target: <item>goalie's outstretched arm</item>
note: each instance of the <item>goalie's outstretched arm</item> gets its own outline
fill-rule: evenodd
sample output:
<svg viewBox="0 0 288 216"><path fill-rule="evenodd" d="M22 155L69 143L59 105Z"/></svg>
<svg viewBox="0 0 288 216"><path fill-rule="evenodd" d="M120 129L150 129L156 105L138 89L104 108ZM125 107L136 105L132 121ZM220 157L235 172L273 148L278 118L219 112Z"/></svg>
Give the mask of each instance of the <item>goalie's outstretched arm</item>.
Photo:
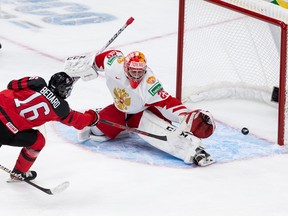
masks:
<svg viewBox="0 0 288 216"><path fill-rule="evenodd" d="M87 81L94 79L98 77L98 73L94 65L95 56L100 53L102 53L105 49L109 47L112 42L125 30L127 26L131 24L134 20L134 18L130 17L126 22L109 40L97 53L93 52L86 55L81 55L68 57L65 61L63 71L73 77L80 77L82 80Z"/></svg>

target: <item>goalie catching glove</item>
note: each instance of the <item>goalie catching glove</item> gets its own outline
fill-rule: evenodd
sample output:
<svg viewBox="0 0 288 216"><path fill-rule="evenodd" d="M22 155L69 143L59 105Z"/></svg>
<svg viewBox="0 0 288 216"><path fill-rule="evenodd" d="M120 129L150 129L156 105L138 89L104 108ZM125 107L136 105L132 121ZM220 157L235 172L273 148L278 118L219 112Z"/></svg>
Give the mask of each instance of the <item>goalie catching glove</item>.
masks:
<svg viewBox="0 0 288 216"><path fill-rule="evenodd" d="M180 121L181 123L180 128L184 131L191 132L195 136L199 138L206 138L212 135L215 129L215 123L212 116L209 111L206 111L198 109L193 111L181 114L180 117Z"/></svg>

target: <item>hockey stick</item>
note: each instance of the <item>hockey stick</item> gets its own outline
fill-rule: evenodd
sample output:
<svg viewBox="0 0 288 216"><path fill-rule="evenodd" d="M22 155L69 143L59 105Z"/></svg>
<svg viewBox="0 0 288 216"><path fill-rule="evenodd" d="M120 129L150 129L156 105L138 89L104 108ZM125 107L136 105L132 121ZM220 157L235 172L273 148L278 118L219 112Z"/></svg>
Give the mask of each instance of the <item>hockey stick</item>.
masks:
<svg viewBox="0 0 288 216"><path fill-rule="evenodd" d="M53 195L61 192L68 188L69 184L69 182L68 181L64 182L53 188L50 188L52 189L42 187L28 180L26 180L22 177L18 175L9 169L5 167L0 164L0 168L6 172L22 181L23 181L40 190L45 193L50 194L48 195Z"/></svg>
<svg viewBox="0 0 288 216"><path fill-rule="evenodd" d="M121 33L125 30L127 26L131 24L134 20L134 18L130 17L126 22L113 36L96 54L93 52L89 54L86 55L74 56L69 57L65 60L64 67L63 71L69 74L70 76L75 77L81 78L82 80L87 81L94 79L98 77L98 73L95 68L94 64L95 58L96 55L103 52Z"/></svg>
<svg viewBox="0 0 288 216"><path fill-rule="evenodd" d="M154 134L147 132L143 131L133 128L116 123L103 119L100 119L100 122L111 126L126 130L132 132L147 136L152 137L156 139L163 140L163 141L167 141L167 136L163 136Z"/></svg>
<svg viewBox="0 0 288 216"><path fill-rule="evenodd" d="M117 37L124 31L126 27L130 25L134 20L134 18L132 17L130 17L123 26L119 29L117 33L115 33L111 39L106 43L106 45L101 48L97 53L98 54L103 52Z"/></svg>

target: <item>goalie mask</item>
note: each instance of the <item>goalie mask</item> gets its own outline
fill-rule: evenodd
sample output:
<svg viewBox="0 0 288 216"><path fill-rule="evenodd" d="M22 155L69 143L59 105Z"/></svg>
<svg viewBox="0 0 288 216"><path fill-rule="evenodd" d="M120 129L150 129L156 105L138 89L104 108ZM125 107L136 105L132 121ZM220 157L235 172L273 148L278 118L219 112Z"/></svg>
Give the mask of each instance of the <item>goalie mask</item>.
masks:
<svg viewBox="0 0 288 216"><path fill-rule="evenodd" d="M143 53L138 51L133 51L126 56L124 62L124 69L126 76L129 80L132 88L136 88L142 80L143 79L146 72L147 65L146 64L146 59Z"/></svg>
<svg viewBox="0 0 288 216"><path fill-rule="evenodd" d="M75 82L78 80L71 77L64 72L60 72L56 73L51 77L49 81L48 88L56 95L63 99L65 99L70 96L71 92L72 91L74 82Z"/></svg>

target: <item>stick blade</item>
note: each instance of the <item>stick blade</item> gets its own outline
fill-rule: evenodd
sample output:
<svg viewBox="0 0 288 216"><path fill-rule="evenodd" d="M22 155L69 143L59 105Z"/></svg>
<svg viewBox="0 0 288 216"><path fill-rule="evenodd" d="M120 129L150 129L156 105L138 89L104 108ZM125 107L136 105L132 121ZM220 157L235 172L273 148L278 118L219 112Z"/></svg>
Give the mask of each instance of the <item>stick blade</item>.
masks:
<svg viewBox="0 0 288 216"><path fill-rule="evenodd" d="M51 195L58 194L62 192L68 188L70 184L70 182L67 181L63 182L63 183L59 185L54 188L50 189L51 193Z"/></svg>

